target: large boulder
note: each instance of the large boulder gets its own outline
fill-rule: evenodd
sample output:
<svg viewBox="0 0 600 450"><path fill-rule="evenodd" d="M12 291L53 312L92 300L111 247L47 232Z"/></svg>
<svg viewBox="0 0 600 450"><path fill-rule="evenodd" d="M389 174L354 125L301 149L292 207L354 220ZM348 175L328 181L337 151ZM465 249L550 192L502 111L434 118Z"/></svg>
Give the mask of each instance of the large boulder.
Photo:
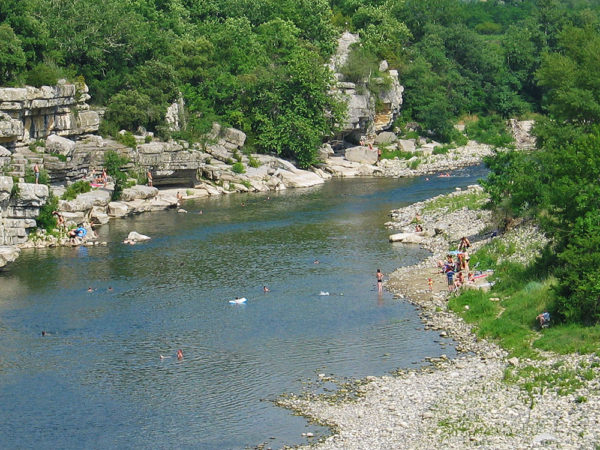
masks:
<svg viewBox="0 0 600 450"><path fill-rule="evenodd" d="M126 216L129 212L129 210L128 205L122 202L110 202L108 205L108 215L112 217L121 217Z"/></svg>
<svg viewBox="0 0 600 450"><path fill-rule="evenodd" d="M146 241L151 239L150 237L139 233L134 231L133 231L128 234L127 239L129 241L134 243L139 242Z"/></svg>
<svg viewBox="0 0 600 450"><path fill-rule="evenodd" d="M390 144L396 142L397 138L397 136L392 132L386 131L378 134L375 139L375 144Z"/></svg>
<svg viewBox="0 0 600 450"><path fill-rule="evenodd" d="M243 146L245 142L246 138L246 134L239 130L232 128L227 128L222 130L223 138L226 142L234 146L239 148Z"/></svg>
<svg viewBox="0 0 600 450"><path fill-rule="evenodd" d="M399 139L398 144L401 149L402 150L406 152L415 152L416 148L415 140L413 139L404 140L406 139Z"/></svg>
<svg viewBox="0 0 600 450"><path fill-rule="evenodd" d="M80 194L73 200L68 201L62 200L59 201L59 210L69 212L90 211L95 206L106 207L110 201L112 193L106 189L99 189L86 193Z"/></svg>
<svg viewBox="0 0 600 450"><path fill-rule="evenodd" d="M148 186L141 185L137 185L130 188L124 189L121 196L121 200L125 202L140 199L148 199L153 198L157 196L159 192L157 188Z"/></svg>
<svg viewBox="0 0 600 450"><path fill-rule="evenodd" d="M65 156L71 156L76 146L75 142L69 139L54 134L49 136L46 140L46 148L50 153L59 154Z"/></svg>
<svg viewBox="0 0 600 450"><path fill-rule="evenodd" d="M16 260L20 253L20 249L18 247L8 246L0 246L0 268L5 266L10 263Z"/></svg>
<svg viewBox="0 0 600 450"><path fill-rule="evenodd" d="M325 161L331 156L335 153L334 152L330 144L326 143L319 148L317 158L320 161Z"/></svg>
<svg viewBox="0 0 600 450"><path fill-rule="evenodd" d="M378 159L378 154L376 150L369 149L368 147L361 146L357 146L346 149L345 158L349 161L361 163L366 164L375 164Z"/></svg>
<svg viewBox="0 0 600 450"><path fill-rule="evenodd" d="M324 183L324 180L316 174L310 171L300 170L291 171L278 169L275 174L283 183L288 188L299 188L316 186Z"/></svg>

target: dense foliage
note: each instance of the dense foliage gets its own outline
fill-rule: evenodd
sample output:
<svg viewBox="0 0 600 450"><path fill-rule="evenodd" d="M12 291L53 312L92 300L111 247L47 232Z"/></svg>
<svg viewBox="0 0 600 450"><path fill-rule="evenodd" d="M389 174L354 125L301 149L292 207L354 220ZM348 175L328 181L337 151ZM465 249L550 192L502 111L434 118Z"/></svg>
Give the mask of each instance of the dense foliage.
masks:
<svg viewBox="0 0 600 450"><path fill-rule="evenodd" d="M336 39L344 28L360 34L361 42L347 68L349 78L375 73L380 59L387 59L391 67L399 70L406 94L401 122L416 121L438 139L449 141L457 137L453 125L462 115L486 115L494 113L504 117L542 109L542 91L570 74L570 61L555 51L563 34L573 35L574 26L581 29L571 43L583 49L574 59L593 58L596 43L598 32L598 7L593 0L524 0L520 1L404 0L208 0L72 0L65 2L50 0L5 0L0 3L0 84L51 84L59 78L82 76L91 88L92 100L107 107L103 131L114 135L120 128L134 131L140 126L168 135L164 122L165 107L182 93L188 107L187 128L181 137L193 138L208 130L213 120L245 130L254 149L294 158L304 167L314 161L315 148L326 137L334 133L343 116L343 106L327 95L333 79L324 65L335 49ZM572 101L568 108L581 111L576 100L594 80L595 72L590 72L588 79L572 79L568 90L554 90L557 103ZM535 74L548 54L553 54L551 63L555 72L536 79ZM586 107L597 108L595 103L585 99Z"/></svg>
<svg viewBox="0 0 600 450"><path fill-rule="evenodd" d="M545 93L544 105L550 116L539 120L536 127L539 150L528 153L504 152L488 162L492 170L486 186L494 202L508 217L521 216L535 217L553 240L551 249L556 258L548 268L558 279L556 312L565 320L592 323L600 322L600 273L598 269L600 262L600 188L598 181L600 174L600 118L598 104L600 97L600 79L597 72L600 38L588 27L566 29L557 36L556 51L545 55L536 74Z"/></svg>

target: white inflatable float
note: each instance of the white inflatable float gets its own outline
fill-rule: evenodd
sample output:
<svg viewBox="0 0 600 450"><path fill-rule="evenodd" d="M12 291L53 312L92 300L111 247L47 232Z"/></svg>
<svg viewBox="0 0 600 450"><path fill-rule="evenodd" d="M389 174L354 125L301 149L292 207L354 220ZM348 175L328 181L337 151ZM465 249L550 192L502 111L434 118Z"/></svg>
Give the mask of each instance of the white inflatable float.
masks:
<svg viewBox="0 0 600 450"><path fill-rule="evenodd" d="M244 297L240 298L237 298L233 300L229 300L229 303L232 304L243 304L248 300Z"/></svg>

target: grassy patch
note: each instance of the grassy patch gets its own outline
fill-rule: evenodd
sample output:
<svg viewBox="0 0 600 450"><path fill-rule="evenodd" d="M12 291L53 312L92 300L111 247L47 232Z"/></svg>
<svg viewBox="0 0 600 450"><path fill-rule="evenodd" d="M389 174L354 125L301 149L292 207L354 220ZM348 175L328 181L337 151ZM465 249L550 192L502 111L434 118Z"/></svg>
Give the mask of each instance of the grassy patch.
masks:
<svg viewBox="0 0 600 450"><path fill-rule="evenodd" d="M600 351L600 325L590 327L574 324L564 324L553 321L550 327L540 331L535 317L543 311L552 311L556 299L554 287L557 280L547 275L548 268L546 263L539 261L529 266L511 262L495 264L499 255L509 256L516 251L515 244L509 244L497 238L473 254L471 258L471 267L478 263L478 269L493 269L495 274L488 276L489 280L495 282L492 292L487 293L476 290L466 291L449 301L449 307L468 322L475 325L478 336L496 341L514 356L534 358L538 357L537 349L563 354L576 352L589 353ZM500 298L499 302L489 301L494 297ZM467 304L469 309L465 310Z"/></svg>
<svg viewBox="0 0 600 450"><path fill-rule="evenodd" d="M406 160L410 159L415 156L419 156L422 155L422 152L409 152L401 150L389 150L383 147L382 149L381 159L392 159L397 158L401 160L403 159Z"/></svg>
<svg viewBox="0 0 600 450"><path fill-rule="evenodd" d="M466 207L471 210L481 209L488 201L489 198L487 194L481 191L477 191L473 192L469 192L463 195L453 196L441 196L427 203L423 208L423 213L431 212L443 209L447 210L448 213L456 211Z"/></svg>
<svg viewBox="0 0 600 450"><path fill-rule="evenodd" d="M544 330L542 337L534 342L534 347L544 350L552 351L563 354L572 353L591 353L600 351L600 325L597 325L588 327L575 324L560 324Z"/></svg>
<svg viewBox="0 0 600 450"><path fill-rule="evenodd" d="M91 191L91 187L90 183L86 181L81 180L73 183L67 187L63 195L62 194L62 199L67 200L72 200L76 198L78 194L89 192Z"/></svg>

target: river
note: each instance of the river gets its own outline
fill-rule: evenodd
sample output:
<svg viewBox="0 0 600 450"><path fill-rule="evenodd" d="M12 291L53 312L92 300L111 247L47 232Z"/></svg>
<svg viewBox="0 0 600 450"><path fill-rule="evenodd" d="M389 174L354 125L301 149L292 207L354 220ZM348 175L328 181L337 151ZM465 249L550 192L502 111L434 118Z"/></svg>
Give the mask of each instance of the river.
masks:
<svg viewBox="0 0 600 450"><path fill-rule="evenodd" d="M385 293L378 294L374 274L379 267L385 274L402 265L415 263L427 254L422 248L387 242L388 231L384 226L390 210L471 184L484 174L481 166L454 172L450 178L385 179L381 178L333 180L317 188L266 194L235 195L184 203L187 215L168 210L114 221L99 229L100 239L109 241L108 247L41 249L22 252L20 259L0 273L0 448L241 448L265 443L273 448L307 442L301 433L309 431L318 436L328 431L273 405L272 401L283 392L299 392L321 372L342 379L385 374L397 368L422 363L424 357L456 354L450 342L423 328L414 307ZM152 237L151 241L133 246L120 243L131 229ZM233 306L227 300L246 296L247 304ZM184 359L176 359L177 349L183 350Z"/></svg>

